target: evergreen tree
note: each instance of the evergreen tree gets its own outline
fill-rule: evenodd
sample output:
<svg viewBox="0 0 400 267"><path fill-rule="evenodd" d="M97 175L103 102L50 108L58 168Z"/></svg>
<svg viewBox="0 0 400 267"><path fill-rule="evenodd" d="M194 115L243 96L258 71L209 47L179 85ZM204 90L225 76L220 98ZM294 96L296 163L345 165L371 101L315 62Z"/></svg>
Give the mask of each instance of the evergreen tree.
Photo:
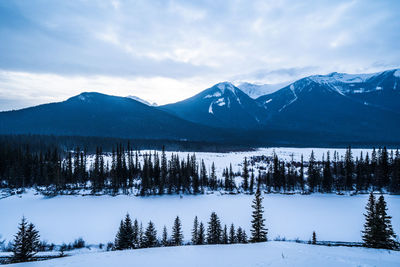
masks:
<svg viewBox="0 0 400 267"><path fill-rule="evenodd" d="M234 224L232 223L230 227L229 234L229 243L232 244L233 244L237 242L236 240L236 236Z"/></svg>
<svg viewBox="0 0 400 267"><path fill-rule="evenodd" d="M238 244L239 243L244 243L243 240L243 231L241 227L240 226L237 228L236 237L237 238L235 238Z"/></svg>
<svg viewBox="0 0 400 267"><path fill-rule="evenodd" d="M227 227L225 224L223 229L222 236L222 244L228 244L229 242Z"/></svg>
<svg viewBox="0 0 400 267"><path fill-rule="evenodd" d="M17 234L14 237L13 248L13 261L18 262L22 262L26 261L31 260L38 250L40 245L39 238L39 234L35 227L32 223L28 224L27 220L23 217L19 225Z"/></svg>
<svg viewBox="0 0 400 267"><path fill-rule="evenodd" d="M249 177L248 162L246 157L245 157L243 165L242 178L243 176L243 188L246 192L248 190L249 184Z"/></svg>
<svg viewBox="0 0 400 267"><path fill-rule="evenodd" d="M366 208L366 213L364 214L365 218L364 230L362 232L363 236L362 237L364 244L367 247L377 247L376 240L377 242L377 225L376 204L375 205L376 200L372 192L371 192L369 196L368 202Z"/></svg>
<svg viewBox="0 0 400 267"><path fill-rule="evenodd" d="M312 236L312 244L315 245L316 245L317 241L316 235L315 231L313 231Z"/></svg>
<svg viewBox="0 0 400 267"><path fill-rule="evenodd" d="M140 225L138 235L138 247L141 248L145 247L145 238L143 228L143 226L141 222Z"/></svg>
<svg viewBox="0 0 400 267"><path fill-rule="evenodd" d="M133 231L133 240L134 248L138 248L140 247L139 236L139 225L137 219L135 219L133 225L132 229Z"/></svg>
<svg viewBox="0 0 400 267"><path fill-rule="evenodd" d="M210 244L220 244L221 242L221 232L222 232L220 220L215 212L212 212L211 217L210 215L210 220L208 224L207 235L207 243Z"/></svg>
<svg viewBox="0 0 400 267"><path fill-rule="evenodd" d="M323 180L322 185L324 193L325 192L331 192L332 190L332 182L333 184L332 177L330 155L328 150L326 161L324 162L323 175Z"/></svg>
<svg viewBox="0 0 400 267"><path fill-rule="evenodd" d="M215 165L213 161L211 168L210 183L210 188L213 190L215 190L217 186L217 178L216 176Z"/></svg>
<svg viewBox="0 0 400 267"><path fill-rule="evenodd" d="M198 232L199 228L198 230L199 225L198 224L198 220L197 216L195 216L193 225L192 234L192 239L191 241L193 245L197 245L198 243L198 234L199 236Z"/></svg>
<svg viewBox="0 0 400 267"><path fill-rule="evenodd" d="M352 154L351 147L348 147L347 151L346 149L345 160L345 180L346 190L351 191L349 190L353 190L353 182L354 164Z"/></svg>
<svg viewBox="0 0 400 267"><path fill-rule="evenodd" d="M391 222L391 216L388 216L387 211L387 205L384 199L383 195L381 195L378 200L376 204L377 226L377 238L376 243L378 248L385 248L389 249L398 248L398 244L396 241L396 236L393 229Z"/></svg>
<svg viewBox="0 0 400 267"><path fill-rule="evenodd" d="M162 246L164 246L165 247L169 245L168 239L168 235L166 226L165 225L163 229L162 240Z"/></svg>
<svg viewBox="0 0 400 267"><path fill-rule="evenodd" d="M120 226L116 236L115 243L115 248L118 250L129 249L134 248L134 231L131 220L129 214L127 214L124 221L121 220Z"/></svg>
<svg viewBox="0 0 400 267"><path fill-rule="evenodd" d="M143 246L147 248L151 247L155 247L157 244L157 232L155 228L154 223L151 221L149 222L144 234Z"/></svg>
<svg viewBox="0 0 400 267"><path fill-rule="evenodd" d="M251 232L252 236L250 240L252 242L263 242L267 241L267 231L268 231L265 227L265 220L263 217L263 212L264 212L262 204L263 197L261 195L260 189L258 188L255 195L252 206L253 210L252 217L253 218L251 222L252 224Z"/></svg>
<svg viewBox="0 0 400 267"><path fill-rule="evenodd" d="M308 172L308 176L307 183L308 181L309 190L312 192L314 192L316 185L317 187L318 181L318 172L315 160L314 152L312 151L309 159Z"/></svg>
<svg viewBox="0 0 400 267"><path fill-rule="evenodd" d="M201 222L200 221L198 233L197 245L201 245L205 244L205 228L203 223Z"/></svg>
<svg viewBox="0 0 400 267"><path fill-rule="evenodd" d="M254 179L255 179L254 175L254 171L255 170L251 169L251 173L250 184L250 191L251 195L253 193L254 185Z"/></svg>
<svg viewBox="0 0 400 267"><path fill-rule="evenodd" d="M172 244L176 246L181 246L183 241L182 226L180 221L179 216L177 216L174 222L174 224L172 230Z"/></svg>

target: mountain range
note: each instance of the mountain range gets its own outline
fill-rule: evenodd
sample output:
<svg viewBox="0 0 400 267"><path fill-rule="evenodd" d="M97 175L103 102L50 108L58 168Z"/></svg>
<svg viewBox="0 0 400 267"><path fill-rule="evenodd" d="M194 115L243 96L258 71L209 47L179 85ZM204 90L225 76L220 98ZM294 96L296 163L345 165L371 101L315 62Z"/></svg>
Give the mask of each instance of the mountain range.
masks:
<svg viewBox="0 0 400 267"><path fill-rule="evenodd" d="M0 112L0 134L25 134L97 136L132 138L244 143L255 145L277 144L288 145L314 145L351 144L355 143L372 144L400 143L400 68L372 74L357 74L333 73L326 75L317 75L306 77L289 84L278 90L257 97L257 93L265 89L249 84L235 86L228 82L219 83L185 100L162 106L152 106L134 97L120 97L94 93L84 93L61 102L46 104L14 111ZM249 88L259 88L249 95Z"/></svg>

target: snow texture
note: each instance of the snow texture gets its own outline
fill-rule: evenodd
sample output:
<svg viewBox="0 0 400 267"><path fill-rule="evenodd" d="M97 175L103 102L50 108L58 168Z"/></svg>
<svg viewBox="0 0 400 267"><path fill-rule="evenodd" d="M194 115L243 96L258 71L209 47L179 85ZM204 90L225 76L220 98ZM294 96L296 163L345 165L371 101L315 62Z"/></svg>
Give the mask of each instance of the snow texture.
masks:
<svg viewBox="0 0 400 267"><path fill-rule="evenodd" d="M113 266L145 266L149 267L170 266L180 267L201 266L236 267L234 266L268 266L272 267L291 266L305 267L314 266L334 267L339 266L343 267L358 266L383 266L387 267L398 266L400 259L400 252L362 248L330 247L284 242L266 242L268 243L225 245L185 246L177 247L155 248L135 250L119 251L84 254L39 262L34 262L11 265L9 266L22 266L26 267L35 266L63 266L67 267L90 266L104 267Z"/></svg>
<svg viewBox="0 0 400 267"><path fill-rule="evenodd" d="M11 196L0 200L0 212L7 215L0 220L0 234L9 242L17 231L17 227L23 215L36 225L43 240L58 244L71 242L75 239L81 237L89 244L107 243L114 240L120 221L128 212L132 218L136 218L146 224L151 220L155 223L159 238L162 232L162 227L166 225L170 234L174 219L177 215L182 219L184 239L189 242L193 220L196 215L204 223L208 222L211 212L215 211L220 217L223 224L241 226L249 233L251 217L251 205L254 195L223 195L219 193L200 195L171 195L140 197L123 195L115 196L60 196L49 198L36 194L32 190L25 194ZM266 194L264 200L266 224L269 230L268 238L273 239L279 236L288 239L294 239L309 240L313 231L316 231L319 240L357 242L361 241L361 232L363 228L365 207L369 195L343 196L332 194L293 195L275 194ZM400 233L400 196L385 195L388 204L389 214L393 216L392 221L395 232Z"/></svg>
<svg viewBox="0 0 400 267"><path fill-rule="evenodd" d="M396 77L400 77L400 69L397 69L394 73L393 75Z"/></svg>

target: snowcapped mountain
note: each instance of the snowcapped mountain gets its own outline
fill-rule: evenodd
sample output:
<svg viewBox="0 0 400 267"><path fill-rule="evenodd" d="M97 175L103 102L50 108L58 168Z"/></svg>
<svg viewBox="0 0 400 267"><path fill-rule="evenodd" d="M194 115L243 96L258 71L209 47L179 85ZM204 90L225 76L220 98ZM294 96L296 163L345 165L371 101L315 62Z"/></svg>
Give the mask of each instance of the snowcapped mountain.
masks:
<svg viewBox="0 0 400 267"><path fill-rule="evenodd" d="M364 105L369 105L389 110L400 113L400 69L396 69L377 73L369 74L348 74L335 72L327 75L316 75L307 77L299 80L273 94L268 94L260 97L256 100L267 108L274 110L275 105L280 111L288 105L297 100L297 95L306 89L309 93L314 90L314 94L318 94L322 92L333 92L351 99ZM282 102L277 104L278 100L271 103L278 95Z"/></svg>
<svg viewBox="0 0 400 267"><path fill-rule="evenodd" d="M252 83L244 82L239 84L236 86L252 98L254 99L259 97L263 95L270 94L290 84L290 82L287 82L275 84L258 84Z"/></svg>
<svg viewBox="0 0 400 267"><path fill-rule="evenodd" d="M268 115L265 123L272 127L291 129L306 129L314 131L344 133L349 135L349 139L356 136L368 136L372 139L377 138L388 138L400 133L400 77L398 77L399 70L390 70L378 73L355 75L336 73L306 77L295 82L274 93L259 97L257 101L267 109Z"/></svg>
<svg viewBox="0 0 400 267"><path fill-rule="evenodd" d="M143 99L136 96L130 95L126 97L137 101L149 106L158 106L157 103L151 103Z"/></svg>
<svg viewBox="0 0 400 267"><path fill-rule="evenodd" d="M173 104L169 104L161 107L161 109L168 111L184 119L194 122L217 127L230 128L250 128L257 127L262 124L262 120L266 115L265 109L245 93L231 83L227 82L222 82L211 87L190 98Z"/></svg>

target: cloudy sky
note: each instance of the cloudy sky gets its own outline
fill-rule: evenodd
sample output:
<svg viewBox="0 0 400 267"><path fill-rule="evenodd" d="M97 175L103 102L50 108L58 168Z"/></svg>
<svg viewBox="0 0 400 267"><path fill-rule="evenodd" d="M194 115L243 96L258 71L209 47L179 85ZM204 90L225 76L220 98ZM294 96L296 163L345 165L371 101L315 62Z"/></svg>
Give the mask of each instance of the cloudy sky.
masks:
<svg viewBox="0 0 400 267"><path fill-rule="evenodd" d="M268 83L279 83L313 74L325 74L333 71L355 73L371 72L400 67L400 1L378 0L313 0L265 0L261 1L235 0L184 1L148 0L139 1L109 0L80 0L68 1L34 0L0 0L0 110L14 109L47 102L60 101L84 91L95 91L121 96L134 95L159 104L163 104L184 99L220 81Z"/></svg>

